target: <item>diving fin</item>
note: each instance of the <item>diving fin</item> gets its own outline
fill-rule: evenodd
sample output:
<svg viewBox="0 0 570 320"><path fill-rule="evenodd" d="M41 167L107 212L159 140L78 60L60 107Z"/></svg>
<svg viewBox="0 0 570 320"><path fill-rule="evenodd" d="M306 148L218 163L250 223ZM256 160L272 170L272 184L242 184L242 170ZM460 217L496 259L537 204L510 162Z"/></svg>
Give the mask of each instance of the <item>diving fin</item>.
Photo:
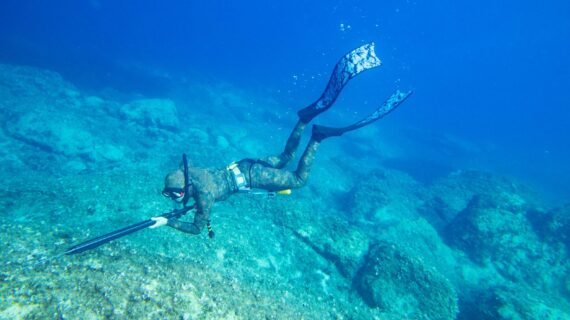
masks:
<svg viewBox="0 0 570 320"><path fill-rule="evenodd" d="M314 125L312 129L312 135L311 139L320 142L324 139L334 136L340 136L347 132L352 131L372 123L382 118L394 110L408 98L412 93L412 91L404 92L396 90L385 103L372 113L363 119L351 125L344 127L330 127L318 125Z"/></svg>
<svg viewBox="0 0 570 320"><path fill-rule="evenodd" d="M337 98L341 91L348 82L352 78L364 71L381 65L381 61L376 55L374 51L374 43L373 42L361 46L351 51L342 57L336 64L326 88L318 100L306 107L298 111L298 115L301 122L305 123L309 123L314 117L330 108Z"/></svg>

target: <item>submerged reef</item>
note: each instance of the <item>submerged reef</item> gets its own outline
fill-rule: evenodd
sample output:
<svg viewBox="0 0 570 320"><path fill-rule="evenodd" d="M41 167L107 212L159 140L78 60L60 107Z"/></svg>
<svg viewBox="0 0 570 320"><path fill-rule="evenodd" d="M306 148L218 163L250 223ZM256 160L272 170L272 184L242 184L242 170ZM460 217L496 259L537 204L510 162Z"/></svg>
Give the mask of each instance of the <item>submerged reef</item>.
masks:
<svg viewBox="0 0 570 320"><path fill-rule="evenodd" d="M427 268L423 261L417 257L410 256L393 244L379 242L370 247L366 262L355 279L356 286L367 303L372 307L377 307L389 313L398 314L403 318L422 319L455 319L458 311L457 302L457 296L449 281L435 270Z"/></svg>
<svg viewBox="0 0 570 320"><path fill-rule="evenodd" d="M561 207L552 209L552 210L546 213L538 211L531 213L531 221L540 236L551 245L556 246L563 246L567 253L570 249L570 205L566 205Z"/></svg>
<svg viewBox="0 0 570 320"><path fill-rule="evenodd" d="M145 230L76 256L60 256L69 246L170 210L172 205L160 195L164 173L178 167L181 153L188 153L191 165L221 167L241 158L260 157L281 151L296 115L273 100L224 84L197 84L166 97L129 96L111 91L92 92L74 87L55 72L20 66L0 65L0 163L3 183L0 187L0 234L2 261L0 268L0 319L448 319L570 319L569 206L547 207L537 194L512 178L471 170L455 170L428 181L419 181L392 157L387 168L382 153L346 153L350 135L323 143L308 185L289 196L237 195L213 206L212 223L216 237L186 235L167 228ZM357 135L360 142L376 139L364 130Z"/></svg>
<svg viewBox="0 0 570 320"><path fill-rule="evenodd" d="M489 196L475 196L466 209L459 213L453 222L448 225L445 234L450 244L463 250L475 262L480 265L491 264L503 276L516 282L524 281L543 289L556 290L559 285L568 275L568 267L560 252L540 241L527 217L527 212L519 197L511 194L497 194L493 197Z"/></svg>
<svg viewBox="0 0 570 320"><path fill-rule="evenodd" d="M179 127L179 120L176 107L173 101L165 99L143 99L139 100L136 100L123 106L118 110L121 116L126 120L135 122L147 128L161 128L173 131L177 131Z"/></svg>

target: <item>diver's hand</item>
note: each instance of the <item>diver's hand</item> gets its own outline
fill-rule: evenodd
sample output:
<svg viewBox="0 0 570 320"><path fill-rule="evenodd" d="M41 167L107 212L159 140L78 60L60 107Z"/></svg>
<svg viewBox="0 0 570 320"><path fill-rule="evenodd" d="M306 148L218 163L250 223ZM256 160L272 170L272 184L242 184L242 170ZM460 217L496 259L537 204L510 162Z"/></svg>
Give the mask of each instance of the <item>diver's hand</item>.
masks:
<svg viewBox="0 0 570 320"><path fill-rule="evenodd" d="M150 225L149 229L152 229L160 227L165 225L168 223L168 219L164 217L160 216L156 217L153 217L150 219L156 222L151 226Z"/></svg>

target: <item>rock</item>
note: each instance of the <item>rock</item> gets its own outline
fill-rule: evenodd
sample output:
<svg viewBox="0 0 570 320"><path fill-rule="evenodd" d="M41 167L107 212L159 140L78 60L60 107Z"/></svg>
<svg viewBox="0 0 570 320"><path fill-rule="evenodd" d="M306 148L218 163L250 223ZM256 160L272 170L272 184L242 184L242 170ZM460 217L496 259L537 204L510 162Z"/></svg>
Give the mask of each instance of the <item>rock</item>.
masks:
<svg viewBox="0 0 570 320"><path fill-rule="evenodd" d="M498 286L482 289L473 293L467 300L462 302L461 309L460 319L479 319L484 320L505 319L520 319L539 320L550 319L554 320L563 319L570 319L570 307L568 303L553 297L543 292L534 290L522 285L509 285L507 286Z"/></svg>
<svg viewBox="0 0 570 320"><path fill-rule="evenodd" d="M290 203L284 202L288 204L282 208L274 207L271 211L275 225L286 227L292 231L295 236L307 245L314 251L334 265L343 276L349 279L353 278L360 267L368 250L369 244L369 239L365 234L342 219L334 216L327 216L327 219L308 213L313 211L307 206L303 207L301 204L294 202Z"/></svg>
<svg viewBox="0 0 570 320"><path fill-rule="evenodd" d="M541 234L548 242L561 244L566 247L567 252L570 252L570 204L549 211L541 221L536 225Z"/></svg>
<svg viewBox="0 0 570 320"><path fill-rule="evenodd" d="M96 149L103 159L112 162L117 162L123 160L124 156L124 154L122 150L117 147L113 145L108 144L104 144L97 147Z"/></svg>
<svg viewBox="0 0 570 320"><path fill-rule="evenodd" d="M91 108L98 108L102 107L105 103L105 102L102 98L95 96L89 96L85 98L84 103L85 106Z"/></svg>
<svg viewBox="0 0 570 320"><path fill-rule="evenodd" d="M427 199L419 209L418 213L428 221L432 226L438 230L444 229L450 221L452 221L455 217L464 207L459 205L460 209L454 206L454 204L447 201L448 199L447 197L436 194Z"/></svg>
<svg viewBox="0 0 570 320"><path fill-rule="evenodd" d="M454 284L457 279L457 263L452 249L445 244L436 230L426 220L421 217L415 218L400 218L396 223L383 227L381 232L374 235L375 239L396 245L401 250L405 250L407 254L421 259L425 265L435 269L439 272L446 275Z"/></svg>
<svg viewBox="0 0 570 320"><path fill-rule="evenodd" d="M210 137L207 132L197 128L185 128L185 130L183 134L185 138L184 141L193 147L200 146L205 146L209 145L210 141Z"/></svg>
<svg viewBox="0 0 570 320"><path fill-rule="evenodd" d="M379 308L383 311L399 315L403 318L416 319L455 319L458 311L457 296L449 281L436 271L425 266L421 260L406 254L396 246L385 242L379 242L371 246L363 266L354 282L359 293L368 305L375 308Z"/></svg>
<svg viewBox="0 0 570 320"><path fill-rule="evenodd" d="M12 137L38 147L42 150L68 156L85 156L91 153L94 145L93 136L87 131L80 127L75 119L61 119L57 122L53 121L52 115L46 112L39 112L35 113L28 113L7 126L7 131Z"/></svg>
<svg viewBox="0 0 570 320"><path fill-rule="evenodd" d="M64 96L71 97L77 97L78 93L76 89L71 84L67 82L57 73L52 71L33 68L33 67L0 64L0 94L3 98L12 97L23 99L30 97L41 100Z"/></svg>
<svg viewBox="0 0 570 320"><path fill-rule="evenodd" d="M0 121L9 147L14 155L8 159L10 163L2 163L8 170L19 163L12 160L19 160L20 165L36 170L49 170L58 171L64 168L76 173L89 168L95 168L97 163L106 165L120 161L131 152L139 135L128 137L132 132L138 134L137 130L130 131L114 116L110 115L107 109L120 104L105 100L96 96L85 96L57 73L28 67L0 65L0 117ZM121 133L119 137L116 133L118 128Z"/></svg>
<svg viewBox="0 0 570 320"><path fill-rule="evenodd" d="M421 202L418 196L422 189L420 185L412 178L406 174L395 170L384 170L372 172L360 179L358 184L350 191L350 199L348 209L352 221L363 221L382 222L382 224L388 224L398 220L402 217L416 216L416 209L420 206Z"/></svg>
<svg viewBox="0 0 570 320"><path fill-rule="evenodd" d="M351 227L347 224L340 221L335 221L327 218L327 222L320 226L320 228L313 228L307 227L299 229L294 233L297 237L307 244L317 253L334 264L342 275L351 280L356 274L363 261L368 249L369 243L368 237L357 229Z"/></svg>
<svg viewBox="0 0 570 320"><path fill-rule="evenodd" d="M229 143L227 139L223 136L217 136L216 139L216 143L219 148L223 149L227 149L229 147Z"/></svg>
<svg viewBox="0 0 570 320"><path fill-rule="evenodd" d="M528 246L536 245L538 240L532 232L531 226L522 212L515 212L497 208L491 197L486 195L475 196L466 209L459 213L457 217L449 224L444 233L446 238L450 244L465 251L473 261L482 264L489 258L493 259L508 254L512 250L516 251L520 249L527 254L534 250Z"/></svg>
<svg viewBox="0 0 570 320"><path fill-rule="evenodd" d="M79 162L116 162L124 159L124 153L118 146L105 142L90 131L84 121L72 115L66 114L62 114L57 122L52 120L53 114L46 112L31 112L22 116L14 122L7 125L7 132L11 137L26 143L48 153L63 156L71 160L66 167L74 171L80 171L86 168L86 163L79 164Z"/></svg>
<svg viewBox="0 0 570 320"><path fill-rule="evenodd" d="M137 100L123 106L120 111L120 115L124 118L143 126L153 128L160 128L175 131L179 126L179 120L176 106L173 101L165 99L143 99L141 100Z"/></svg>
<svg viewBox="0 0 570 320"><path fill-rule="evenodd" d="M518 196L512 194L504 193L492 195L482 195L474 197L465 210L461 211L445 230L444 235L449 244L463 251L476 263L482 266L490 263L504 277L512 281L526 282L532 285L559 291L559 282L566 278L567 268L564 255L541 242L526 215L526 209Z"/></svg>
<svg viewBox="0 0 570 320"><path fill-rule="evenodd" d="M469 170L458 170L437 181L428 189L429 193L424 203L420 208L419 213L427 219L436 229L441 231L446 225L454 219L457 214L466 208L474 196L480 195L508 194L518 199L511 199L509 203L520 206L529 205L525 202L535 202L534 195L525 187L509 179L501 177L484 172Z"/></svg>
<svg viewBox="0 0 570 320"><path fill-rule="evenodd" d="M84 162L76 160L72 160L72 161L67 162L64 167L67 171L72 171L79 172L83 171L87 169L87 167Z"/></svg>

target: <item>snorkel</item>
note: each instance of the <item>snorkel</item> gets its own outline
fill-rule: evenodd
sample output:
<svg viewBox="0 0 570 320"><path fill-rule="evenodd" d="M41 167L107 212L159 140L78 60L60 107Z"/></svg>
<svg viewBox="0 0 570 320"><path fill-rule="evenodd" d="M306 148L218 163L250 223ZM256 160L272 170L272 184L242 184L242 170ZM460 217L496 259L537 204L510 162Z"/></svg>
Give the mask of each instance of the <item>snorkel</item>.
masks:
<svg viewBox="0 0 570 320"><path fill-rule="evenodd" d="M189 189L191 184L189 176L188 167L188 161L185 152L182 156L183 163L184 177L184 194L182 202L184 207L186 207L189 199Z"/></svg>

